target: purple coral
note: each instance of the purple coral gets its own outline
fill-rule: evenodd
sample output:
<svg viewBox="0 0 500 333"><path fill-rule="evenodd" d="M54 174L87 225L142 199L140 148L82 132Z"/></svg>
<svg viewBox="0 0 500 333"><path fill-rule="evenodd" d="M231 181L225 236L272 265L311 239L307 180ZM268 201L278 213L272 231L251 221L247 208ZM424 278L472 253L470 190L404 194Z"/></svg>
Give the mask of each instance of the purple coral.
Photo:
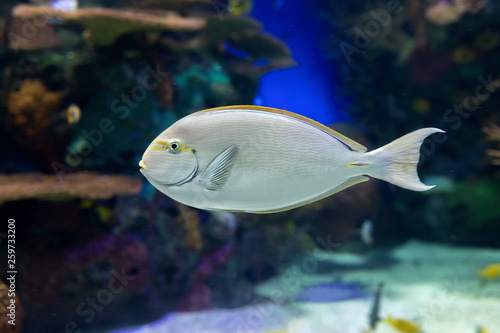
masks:
<svg viewBox="0 0 500 333"><path fill-rule="evenodd" d="M194 284L189 293L184 298L180 300L177 306L177 311L197 311L210 308L212 302L211 299L211 291L204 281L211 276L217 267L223 265L228 260L232 253L232 247L228 243L213 253L202 256L199 264L196 270L195 275Z"/></svg>
<svg viewBox="0 0 500 333"><path fill-rule="evenodd" d="M145 244L141 242L134 237L129 235L108 235L102 239L89 243L82 247L66 254L66 260L70 262L72 269L80 273L83 270L92 272L92 277L95 278L110 276L112 270L132 277L126 288L129 290L138 290L149 281L150 270L149 265L150 260L149 251Z"/></svg>

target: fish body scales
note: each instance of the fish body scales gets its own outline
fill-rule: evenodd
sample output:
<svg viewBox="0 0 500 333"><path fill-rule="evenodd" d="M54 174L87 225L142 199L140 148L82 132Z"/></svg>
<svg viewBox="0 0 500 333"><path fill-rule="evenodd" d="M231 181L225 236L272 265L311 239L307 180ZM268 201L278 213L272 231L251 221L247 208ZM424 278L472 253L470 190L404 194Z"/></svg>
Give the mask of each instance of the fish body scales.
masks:
<svg viewBox="0 0 500 333"><path fill-rule="evenodd" d="M404 188L416 191L424 191L433 187L421 183L416 170L420 154L420 147L426 136L443 131L436 128L423 128L410 133L374 151L367 152L365 147L319 123L297 114L282 110L255 106L232 106L201 111L182 118L159 135L146 150L139 164L143 174L157 189L181 203L201 209L261 213L269 213L291 209L321 199L358 183L368 180L368 176L384 180Z"/></svg>
<svg viewBox="0 0 500 333"><path fill-rule="evenodd" d="M173 126L168 136L182 138L187 146L195 146L201 168L206 167L219 152L221 147L234 145L238 147L238 154L227 183L221 191L205 190L194 182L172 196L182 202L190 201L189 196L205 202L212 208L226 209L230 206L231 210L258 211L274 210L284 206L292 206L333 188L359 172L348 165L350 161L356 160L365 153L353 152L344 144L328 134L306 123L290 118L270 113L234 110L229 118L227 111L202 112L186 118Z"/></svg>

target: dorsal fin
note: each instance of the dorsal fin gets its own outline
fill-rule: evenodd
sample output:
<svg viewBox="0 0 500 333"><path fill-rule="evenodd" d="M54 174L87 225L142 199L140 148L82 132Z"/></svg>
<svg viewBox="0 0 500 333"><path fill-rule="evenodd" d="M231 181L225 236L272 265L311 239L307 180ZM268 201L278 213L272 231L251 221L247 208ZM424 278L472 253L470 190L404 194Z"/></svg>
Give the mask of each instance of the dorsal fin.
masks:
<svg viewBox="0 0 500 333"><path fill-rule="evenodd" d="M354 151L362 152L366 152L367 148L353 140L337 132L318 122L304 116L288 111L274 108L257 106L253 105L236 105L234 106L229 106L214 108L209 109L201 111L202 113L209 112L225 111L234 110L245 110L259 112L267 112L281 115L293 118L308 124L317 128L330 135L346 145L350 149Z"/></svg>

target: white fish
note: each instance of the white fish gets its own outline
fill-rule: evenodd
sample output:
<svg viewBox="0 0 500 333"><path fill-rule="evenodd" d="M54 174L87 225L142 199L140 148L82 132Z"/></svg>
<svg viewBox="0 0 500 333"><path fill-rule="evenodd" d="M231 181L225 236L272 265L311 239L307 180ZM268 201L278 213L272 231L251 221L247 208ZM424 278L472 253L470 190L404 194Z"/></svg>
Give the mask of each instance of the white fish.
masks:
<svg viewBox="0 0 500 333"><path fill-rule="evenodd" d="M427 136L442 131L436 128L424 128L406 135L374 151L367 152L364 146L308 118L283 110L253 106L230 106L201 111L182 118L159 135L146 150L140 163L142 174L160 191L181 203L201 209L266 213L288 210L326 197L358 183L368 180L368 176L384 180L413 191L424 191L434 187L423 185L417 174L420 145Z"/></svg>
<svg viewBox="0 0 500 333"><path fill-rule="evenodd" d="M362 225L360 229L360 236L364 244L368 245L372 245L373 243L373 223L369 220L365 220Z"/></svg>

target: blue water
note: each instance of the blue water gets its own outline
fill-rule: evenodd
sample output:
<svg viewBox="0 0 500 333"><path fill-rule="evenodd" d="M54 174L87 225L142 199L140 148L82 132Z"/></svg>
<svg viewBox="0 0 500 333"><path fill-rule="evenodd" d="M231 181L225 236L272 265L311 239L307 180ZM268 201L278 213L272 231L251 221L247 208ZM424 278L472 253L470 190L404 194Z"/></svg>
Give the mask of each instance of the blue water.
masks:
<svg viewBox="0 0 500 333"><path fill-rule="evenodd" d="M317 5L312 9L309 1L301 0L286 0L282 1L256 0L252 11L251 16L263 23L265 31L285 41L291 49L294 59L300 66L270 72L261 78L259 93L255 100L254 104L284 109L301 114L325 124L346 120L346 116L339 107L339 102L335 97L336 81L334 64L326 60L324 56L325 52L322 48L328 37L327 29L331 31L330 24L325 18L321 18Z"/></svg>

